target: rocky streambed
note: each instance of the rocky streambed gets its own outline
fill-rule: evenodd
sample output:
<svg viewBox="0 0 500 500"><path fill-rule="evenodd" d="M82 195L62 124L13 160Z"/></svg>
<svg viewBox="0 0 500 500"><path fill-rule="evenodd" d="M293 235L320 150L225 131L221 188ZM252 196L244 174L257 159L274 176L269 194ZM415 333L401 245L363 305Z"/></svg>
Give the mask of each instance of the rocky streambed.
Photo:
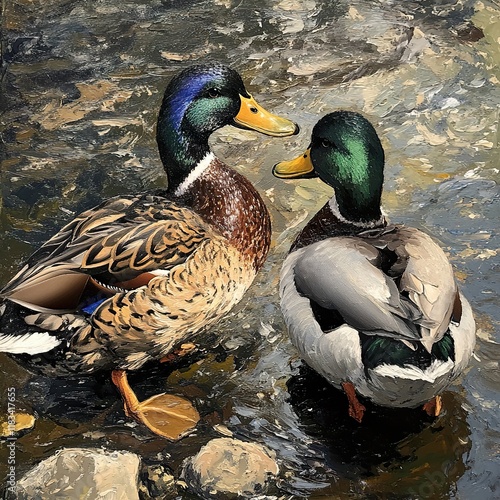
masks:
<svg viewBox="0 0 500 500"><path fill-rule="evenodd" d="M158 438L128 420L108 376L53 380L31 374L8 358L0 356L0 388L4 429L0 449L0 473L4 495L13 476L21 498L218 498L240 496L255 498L495 498L500 470L498 458L499 336L498 291L499 152L500 8L496 1L390 1L252 0L85 2L56 0L3 2L1 118L2 170L0 282L5 283L34 249L73 215L113 195L165 186L154 139L155 116L168 79L187 64L215 59L232 65L263 104L301 124L302 133L290 139L274 140L227 127L211 138L215 153L253 180L273 214L273 246L267 264L237 310L208 333L192 356L171 365L153 366L130 377L141 398L163 391L189 398L202 416L195 432L175 444ZM417 412L368 409L366 424L361 427L347 416L345 399L302 364L288 339L279 310L277 288L280 267L295 234L331 193L315 179L284 182L271 177L272 164L300 152L308 143L311 128L319 116L340 107L363 112L377 127L387 153L384 208L390 219L418 227L435 235L448 253L463 291L472 304L478 326L478 342L473 363L463 379L444 395L444 412L437 420L427 419ZM17 416L17 428L9 427L9 407Z"/></svg>

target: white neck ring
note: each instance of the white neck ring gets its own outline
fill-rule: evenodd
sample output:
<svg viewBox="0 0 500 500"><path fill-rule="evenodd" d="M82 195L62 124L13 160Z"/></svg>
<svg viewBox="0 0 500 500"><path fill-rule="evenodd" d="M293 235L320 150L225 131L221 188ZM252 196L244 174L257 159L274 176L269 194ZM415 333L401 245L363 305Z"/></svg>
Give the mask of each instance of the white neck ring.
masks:
<svg viewBox="0 0 500 500"><path fill-rule="evenodd" d="M378 227L384 224L385 220L385 217L383 213L379 219L374 221L366 222L352 221L344 217L340 212L337 201L335 196L332 196L328 203L331 210L335 217L339 219L341 222L361 228L371 228Z"/></svg>
<svg viewBox="0 0 500 500"><path fill-rule="evenodd" d="M175 196L182 196L189 188L205 171L209 166L214 159L215 159L215 155L210 151L196 166L188 175L184 180L177 188L175 192Z"/></svg>

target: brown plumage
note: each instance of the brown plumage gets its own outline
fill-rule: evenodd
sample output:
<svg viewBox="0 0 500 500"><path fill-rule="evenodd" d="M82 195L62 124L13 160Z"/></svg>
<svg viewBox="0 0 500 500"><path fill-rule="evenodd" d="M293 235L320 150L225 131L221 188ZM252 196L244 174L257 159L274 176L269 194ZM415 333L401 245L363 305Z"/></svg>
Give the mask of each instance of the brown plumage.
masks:
<svg viewBox="0 0 500 500"><path fill-rule="evenodd" d="M170 431L170 423L179 416L170 409L180 403L160 394L140 403L127 382L125 370L136 370L147 362L188 350L186 346L228 312L242 297L263 264L269 250L271 231L269 214L260 196L250 182L216 158L209 148L208 137L213 131L230 124L276 136L292 135L298 131L296 124L262 109L247 92L239 75L223 65L200 65L189 68L173 79L166 91L158 119L157 138L160 156L169 177L168 189L161 193L117 197L76 217L36 252L0 293L0 351L23 356L23 360L37 369L52 375L90 373L103 369L114 370L112 379L124 399L126 412L162 436L178 439L196 422L196 411L189 405L182 406L189 416L187 426L174 424L175 432Z"/></svg>
<svg viewBox="0 0 500 500"><path fill-rule="evenodd" d="M50 325L49 318L55 314L73 311L85 296L100 291L109 296L96 309L88 321L82 325L79 315L63 327L74 331L59 367L78 372L92 372L102 369L137 369L149 360L158 359L169 353L176 345L211 325L230 310L241 298L265 260L270 244L270 218L261 197L246 179L214 158L205 175L193 183L193 189L177 199L168 200L158 194L115 198L92 210L82 213L62 229L33 255L22 270L3 290L3 297L41 312L37 321ZM61 327L54 317L54 326Z"/></svg>

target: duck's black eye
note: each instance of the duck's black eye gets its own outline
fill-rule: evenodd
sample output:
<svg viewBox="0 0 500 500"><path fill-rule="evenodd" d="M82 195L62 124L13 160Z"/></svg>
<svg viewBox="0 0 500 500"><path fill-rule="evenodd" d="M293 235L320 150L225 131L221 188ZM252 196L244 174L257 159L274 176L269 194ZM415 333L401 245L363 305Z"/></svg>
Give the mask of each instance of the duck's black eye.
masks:
<svg viewBox="0 0 500 500"><path fill-rule="evenodd" d="M329 148L331 148L333 145L334 144L330 141L326 139L322 139L321 142L322 147Z"/></svg>
<svg viewBox="0 0 500 500"><path fill-rule="evenodd" d="M209 98L216 98L220 96L220 91L214 88L210 88L209 90L208 88L207 94Z"/></svg>

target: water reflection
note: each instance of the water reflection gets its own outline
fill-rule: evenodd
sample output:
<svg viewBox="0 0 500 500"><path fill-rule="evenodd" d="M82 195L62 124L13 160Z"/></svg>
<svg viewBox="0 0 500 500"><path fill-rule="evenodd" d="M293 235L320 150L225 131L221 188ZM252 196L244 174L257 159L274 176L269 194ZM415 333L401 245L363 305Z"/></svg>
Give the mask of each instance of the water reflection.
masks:
<svg viewBox="0 0 500 500"><path fill-rule="evenodd" d="M324 454L324 465L346 480L358 483L360 479L365 485L364 494L382 493L387 494L396 491L421 498L444 498L451 491L465 470L464 458L471 446L466 412L463 407L463 398L456 393L450 392L443 394L444 411L438 419L429 418L419 409L389 409L375 406L363 399L367 411L361 426L348 416L346 397L306 366L302 365L299 374L291 377L287 385L290 393L290 402L299 417L302 430L321 444L320 448Z"/></svg>
<svg viewBox="0 0 500 500"><path fill-rule="evenodd" d="M157 108L168 78L190 63L217 60L228 62L240 72L260 102L304 125L299 136L279 142L226 128L211 141L216 152L255 182L272 214L275 245L263 271L236 313L212 331L217 341L190 364L175 367L157 366L134 375L133 385L145 396L158 392L159 387L193 398L203 415L198 433L172 446L125 423L121 402L107 379L48 380L34 377L2 355L0 359L0 395L14 382L19 391L19 408L38 413L35 429L18 440L19 473L62 446L99 446L136 451L147 461L165 463L176 471L183 459L217 434L214 425L223 424L238 437L268 444L278 453L283 473L273 494L321 498L448 498L454 494L462 498L495 498L494 488L500 474L498 458L498 323L498 138L500 10L496 1L292 0L178 0L76 2L56 0L49 2L5 2L5 44L0 95L2 156L1 244L0 283L6 283L25 257L76 214L111 196L165 186L154 137ZM445 393L443 414L434 422L417 411L370 410L362 427L347 417L345 398L308 370L293 375L288 363L297 355L289 342L279 312L277 285L280 265L301 225L325 202L330 193L314 180L288 184L271 178L271 164L302 151L319 116L340 107L362 111L376 124L387 151L384 207L392 220L419 227L437 236L450 254L462 287L479 319L478 360L454 392ZM0 477L6 475L5 447L0 447Z"/></svg>

